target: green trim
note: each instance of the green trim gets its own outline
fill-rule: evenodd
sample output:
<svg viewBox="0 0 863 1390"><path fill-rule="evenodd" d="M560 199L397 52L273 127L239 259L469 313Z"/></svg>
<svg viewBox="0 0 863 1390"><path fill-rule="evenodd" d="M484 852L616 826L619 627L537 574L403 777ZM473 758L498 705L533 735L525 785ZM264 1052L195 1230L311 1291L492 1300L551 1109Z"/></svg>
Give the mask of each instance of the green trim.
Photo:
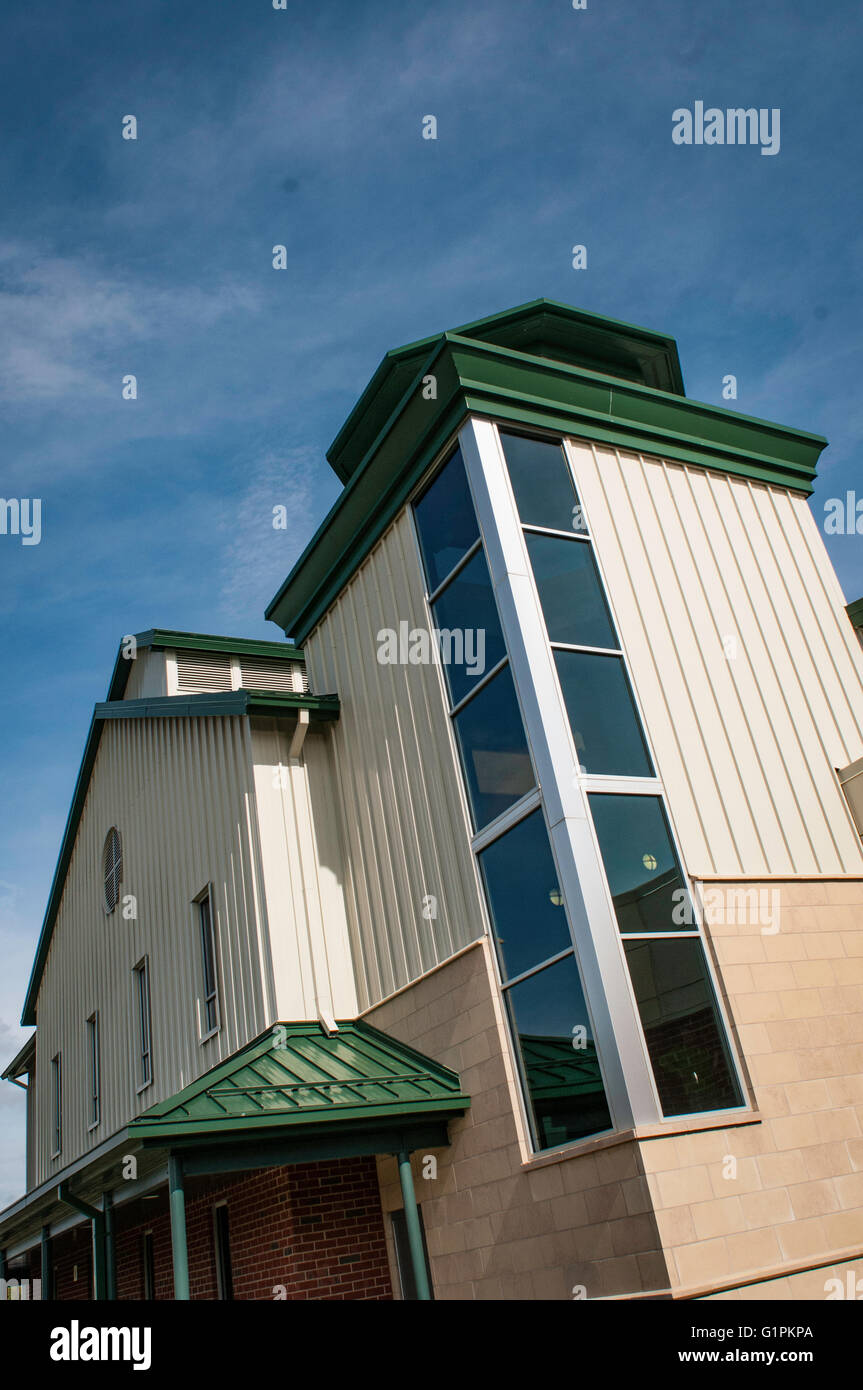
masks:
<svg viewBox="0 0 863 1390"><path fill-rule="evenodd" d="M231 692L209 692L186 696L164 696L100 703L95 706L94 717L103 721L150 718L226 717L259 714L278 714L293 715L303 708L309 711L312 722L331 721L339 718L340 704L337 695L316 696L299 692L254 690L242 688Z"/></svg>
<svg viewBox="0 0 863 1390"><path fill-rule="evenodd" d="M847 605L846 611L853 625L857 629L863 629L863 596L857 600Z"/></svg>
<svg viewBox="0 0 863 1390"><path fill-rule="evenodd" d="M355 472L370 444L415 376L422 360L435 353L448 337L467 338L606 372L681 395L685 394L675 339L647 329L580 310L560 302L541 298L397 348L387 353L327 452L328 460L343 483Z"/></svg>
<svg viewBox="0 0 863 1390"><path fill-rule="evenodd" d="M545 429L632 451L645 453L809 494L813 489L817 460L827 441L821 436L778 425L598 372L450 334L444 334L374 438L338 500L265 612L299 643L308 636L406 502L424 472L470 412L526 427ZM437 402L422 399L421 380L432 367L439 383Z"/></svg>
<svg viewBox="0 0 863 1390"><path fill-rule="evenodd" d="M318 1022L278 1023L252 1043L167 1100L156 1105L128 1126L130 1139L168 1147L191 1140L215 1143L240 1136L260 1142L281 1138L318 1137L334 1125L342 1132L354 1133L432 1117L445 1118L465 1112L471 1100L460 1093L458 1075L358 1019L338 1022L338 1032L328 1035Z"/></svg>
<svg viewBox="0 0 863 1390"><path fill-rule="evenodd" d="M315 696L294 692L274 692L242 689L236 691L180 697L156 697L140 700L119 700L100 703L95 706L65 828L22 1013L21 1026L36 1026L36 1001L80 821L104 726L109 721L149 718L244 717L253 715L292 716L302 709L309 709L311 722L326 722L338 719L340 706L337 695Z"/></svg>
<svg viewBox="0 0 863 1390"><path fill-rule="evenodd" d="M325 1161L339 1158L396 1153L405 1147L410 1151L444 1148L449 1145L448 1120L445 1115L442 1119L428 1119L419 1123L407 1122L374 1128L364 1124L353 1129L340 1125L319 1126L303 1130L298 1138L277 1137L269 1140L258 1134L226 1144L214 1143L208 1139L188 1141L176 1147L176 1152L182 1156L184 1171L188 1176L245 1171L258 1168ZM157 1143L145 1141L144 1148L157 1149Z"/></svg>
<svg viewBox="0 0 863 1390"><path fill-rule="evenodd" d="M301 649L283 642L243 638L236 638L196 633L152 629L135 635L136 649L163 649L183 651L209 651L230 654L272 658L289 661L304 661L304 655ZM122 699L133 664L131 660L122 656L124 644L120 644L107 695L108 700Z"/></svg>

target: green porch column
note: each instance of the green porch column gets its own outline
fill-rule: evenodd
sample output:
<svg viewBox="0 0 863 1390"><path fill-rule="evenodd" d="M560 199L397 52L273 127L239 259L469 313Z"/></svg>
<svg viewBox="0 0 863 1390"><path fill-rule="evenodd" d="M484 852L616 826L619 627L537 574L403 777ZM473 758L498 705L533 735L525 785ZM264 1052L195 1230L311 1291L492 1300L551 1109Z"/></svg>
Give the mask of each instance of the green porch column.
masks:
<svg viewBox="0 0 863 1390"><path fill-rule="evenodd" d="M41 1232L41 1296L42 1300L48 1300L52 1297L50 1255L50 1229L49 1225L43 1225Z"/></svg>
<svg viewBox="0 0 863 1390"><path fill-rule="evenodd" d="M103 1194L104 1232L106 1299L110 1301L116 1301L116 1265L115 1222L112 1192L106 1190Z"/></svg>
<svg viewBox="0 0 863 1390"><path fill-rule="evenodd" d="M429 1301L431 1297L427 1273L418 1211L409 1153L403 1149L398 1155L399 1174L403 1199L406 1227L418 1300Z"/></svg>
<svg viewBox="0 0 863 1390"><path fill-rule="evenodd" d="M91 1222L91 1233L93 1257L93 1298L98 1301L105 1301L107 1284L106 1271L105 1213L71 1193L67 1182L60 1182L57 1191L58 1199L84 1215Z"/></svg>
<svg viewBox="0 0 863 1390"><path fill-rule="evenodd" d="M169 1155L169 1194L175 1301L188 1301L190 1297L183 1171L181 1158L175 1155Z"/></svg>

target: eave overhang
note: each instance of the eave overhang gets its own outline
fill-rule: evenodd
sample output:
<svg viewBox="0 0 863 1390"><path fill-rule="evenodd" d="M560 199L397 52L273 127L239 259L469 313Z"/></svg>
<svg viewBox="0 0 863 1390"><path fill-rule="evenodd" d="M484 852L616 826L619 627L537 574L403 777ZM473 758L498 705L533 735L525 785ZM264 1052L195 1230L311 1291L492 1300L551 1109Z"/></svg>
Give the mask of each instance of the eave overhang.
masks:
<svg viewBox="0 0 863 1390"><path fill-rule="evenodd" d="M809 494L813 490L817 460L827 441L821 436L779 425L578 366L447 333L432 341L426 358L413 357L414 376L353 471L341 495L265 612L298 644L304 641L405 503L437 455L469 416L489 417L522 427L559 432L625 451L643 453ZM422 381L430 375L436 379L436 400L425 399Z"/></svg>
<svg viewBox="0 0 863 1390"><path fill-rule="evenodd" d="M107 701L95 706L75 787L31 974L21 1020L22 1026L36 1026L36 1001L81 817L104 726L107 722L136 719L268 716L295 719L301 710L308 710L310 723L327 723L338 719L340 707L338 696L332 695L318 696L297 692L239 689L230 692Z"/></svg>
<svg viewBox="0 0 863 1390"><path fill-rule="evenodd" d="M854 627L859 630L863 630L863 597L862 597L846 606L846 611Z"/></svg>

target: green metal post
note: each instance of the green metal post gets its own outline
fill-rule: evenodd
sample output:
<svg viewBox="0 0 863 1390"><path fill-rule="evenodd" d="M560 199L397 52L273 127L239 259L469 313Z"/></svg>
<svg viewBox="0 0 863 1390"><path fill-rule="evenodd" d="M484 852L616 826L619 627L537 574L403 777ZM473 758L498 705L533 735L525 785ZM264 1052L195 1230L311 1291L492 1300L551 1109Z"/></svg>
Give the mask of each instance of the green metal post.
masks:
<svg viewBox="0 0 863 1390"><path fill-rule="evenodd" d="M116 1281L116 1263L115 1222L113 1202L113 1197L111 1191L104 1191L103 1196L105 1264L106 1268L106 1300L115 1301L117 1296Z"/></svg>
<svg viewBox="0 0 863 1390"><path fill-rule="evenodd" d="M426 1267L424 1251L409 1152L403 1150L398 1153L399 1173L405 1213L405 1221L418 1300L430 1301L431 1297Z"/></svg>
<svg viewBox="0 0 863 1390"><path fill-rule="evenodd" d="M174 1281L174 1300L179 1301L188 1301L190 1297L185 1206L182 1159L175 1155L169 1155L169 1194Z"/></svg>
<svg viewBox="0 0 863 1390"><path fill-rule="evenodd" d="M94 1207L72 1193L67 1182L60 1182L57 1191L58 1199L79 1212L90 1220L93 1255L93 1298L98 1301L103 1301L107 1298L105 1220L104 1211Z"/></svg>
<svg viewBox="0 0 863 1390"><path fill-rule="evenodd" d="M41 1233L41 1296L44 1301L52 1298L50 1256L50 1229L49 1225L43 1225Z"/></svg>
<svg viewBox="0 0 863 1390"><path fill-rule="evenodd" d="M7 1273L6 1252L4 1247L0 1251L0 1279L5 1279Z"/></svg>

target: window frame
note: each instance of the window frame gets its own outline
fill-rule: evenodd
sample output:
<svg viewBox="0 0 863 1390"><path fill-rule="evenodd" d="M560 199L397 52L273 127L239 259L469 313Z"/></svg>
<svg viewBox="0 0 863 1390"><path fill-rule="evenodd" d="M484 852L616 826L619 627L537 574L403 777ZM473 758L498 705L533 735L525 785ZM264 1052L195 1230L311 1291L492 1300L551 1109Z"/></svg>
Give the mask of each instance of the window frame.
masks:
<svg viewBox="0 0 863 1390"><path fill-rule="evenodd" d="M137 1018L138 1052L136 1066L140 1079L135 1087L138 1095L152 1085L154 1072L153 1062L152 1002L149 955L144 954L132 968L135 1008Z"/></svg>
<svg viewBox="0 0 863 1390"><path fill-rule="evenodd" d="M101 1123L102 1114L101 1095L101 1043L99 1010L94 1010L86 1020L87 1034L88 1112L89 1110L88 1132L97 1129Z"/></svg>
<svg viewBox="0 0 863 1390"><path fill-rule="evenodd" d="M51 1151L50 1156L53 1160L62 1154L63 1124L63 1088L62 1065L62 1049L58 1051L51 1059L51 1118L52 1122L51 1135Z"/></svg>
<svg viewBox="0 0 863 1390"><path fill-rule="evenodd" d="M220 983L221 977L214 889L211 881L206 886L193 900L192 905L197 927L199 974L202 988L197 997L197 1007L199 1043L204 1045L221 1031L221 996ZM212 988L208 990L207 947L208 942L212 976ZM207 925L205 926L205 907L207 911ZM211 1006L213 1022L209 1023Z"/></svg>

